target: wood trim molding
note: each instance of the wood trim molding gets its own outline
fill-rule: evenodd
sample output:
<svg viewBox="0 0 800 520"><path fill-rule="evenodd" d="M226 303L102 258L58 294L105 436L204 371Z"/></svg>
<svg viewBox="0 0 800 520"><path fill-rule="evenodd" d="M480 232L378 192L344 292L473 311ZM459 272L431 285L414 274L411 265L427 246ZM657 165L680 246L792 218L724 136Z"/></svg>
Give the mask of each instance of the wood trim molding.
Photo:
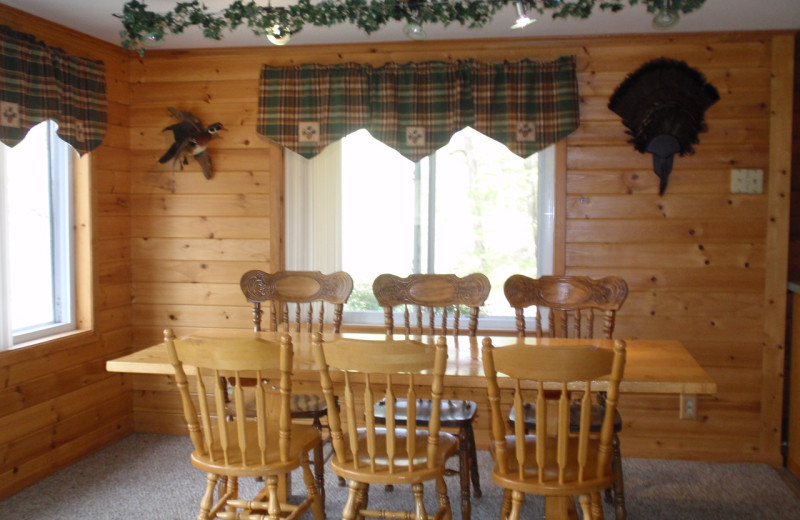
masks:
<svg viewBox="0 0 800 520"><path fill-rule="evenodd" d="M783 464L780 450L784 377L785 340L787 293L788 245L790 215L794 72L794 55L795 43L793 35L778 35L772 38L771 57L771 96L769 140L769 163L767 177L768 214L767 221L764 304L764 330L765 342L762 352L762 383L760 448L764 460L776 465Z"/></svg>

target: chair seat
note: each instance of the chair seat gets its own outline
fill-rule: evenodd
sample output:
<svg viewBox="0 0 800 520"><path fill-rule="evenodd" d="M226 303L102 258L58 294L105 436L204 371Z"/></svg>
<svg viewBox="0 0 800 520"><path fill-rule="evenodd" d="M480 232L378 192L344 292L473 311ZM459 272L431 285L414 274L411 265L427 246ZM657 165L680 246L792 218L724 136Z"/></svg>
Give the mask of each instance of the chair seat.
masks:
<svg viewBox="0 0 800 520"><path fill-rule="evenodd" d="M584 492L604 490L611 485L613 477L610 456L604 477L600 477L585 475L583 481L578 484L578 463L571 458L564 469L564 481L574 483L570 488L559 483L558 475L559 467L556 459L558 451L556 447L557 440L553 438L546 438L547 446L545 453L544 475L543 482L538 481L539 471L536 464L530 461L536 461L537 435L525 435L525 457L527 461L523 480L519 474L519 467L516 457L517 442L514 434L504 437L507 444L507 453L512 455L507 458L508 466L506 474L500 473L497 463L493 470L493 480L502 487L509 489L514 489L527 493L550 495L576 495ZM598 454L599 440L590 438L587 453L587 467L595 467ZM570 437L567 453L577 453L578 437ZM494 452L494 443L491 448ZM578 488L583 491L576 492Z"/></svg>
<svg viewBox="0 0 800 520"><path fill-rule="evenodd" d="M327 414L327 406L323 396L314 394L292 394L290 397L290 408L292 418L299 419L311 419L323 417ZM245 391L245 406L247 417L254 417L255 396L250 392ZM228 416L235 416L235 410L231 404L228 404Z"/></svg>
<svg viewBox="0 0 800 520"><path fill-rule="evenodd" d="M323 396L315 394L292 394L290 400L291 413L293 418L313 418L327 415L327 406Z"/></svg>
<svg viewBox="0 0 800 520"><path fill-rule="evenodd" d="M359 428L357 432L358 442L358 468L354 468L353 458L349 451L346 460L339 460L335 455L331 461L331 468L335 474L343 478L376 484L411 484L424 482L444 473L444 462L454 454L458 444L456 436L446 432L440 432L437 459L430 464L426 462L428 454L428 430L416 429L415 452L411 461L406 455L406 445L409 433L405 428L395 428L395 457L391 469L387 452L387 429L377 427L375 445L376 453L374 465L370 465L370 460L367 450L367 434L365 428ZM345 434L344 444L350 445L349 435Z"/></svg>
<svg viewBox="0 0 800 520"><path fill-rule="evenodd" d="M441 427L461 427L473 422L478 405L474 401L456 400L442 400L440 405ZM432 400L418 399L416 403L416 416L418 425L427 425L430 419L432 408ZM406 399L395 399L395 422L399 425L406 425L408 416L407 412L408 404ZM373 413L378 424L385 424L386 416L386 402L382 400L375 404Z"/></svg>
<svg viewBox="0 0 800 520"><path fill-rule="evenodd" d="M601 404L593 404L591 414L591 432L599 432L601 428L605 409ZM579 431L580 417L580 403L574 402L570 404L570 430L574 432ZM525 409L525 426L529 429L535 429L536 423L536 406L532 404L526 404ZM615 410L614 417L614 431L619 432L622 428L622 419L618 410ZM515 421L515 411L512 407L509 417L509 420L513 425Z"/></svg>
<svg viewBox="0 0 800 520"><path fill-rule="evenodd" d="M219 439L219 432L216 426L212 427L214 442L210 455L194 451L191 457L192 464L202 471L221 475L238 477L280 475L299 467L301 454L306 453L322 441L319 431L312 425L292 424L291 445L289 456L282 464L280 456L279 446L275 444L268 445L263 459L256 444L248 444L244 457L240 450L236 449L238 445L238 436L236 426L236 421L226 421L228 441L233 448L229 453L229 457L226 462L223 457ZM246 420L247 438L258 438L258 424L256 420Z"/></svg>

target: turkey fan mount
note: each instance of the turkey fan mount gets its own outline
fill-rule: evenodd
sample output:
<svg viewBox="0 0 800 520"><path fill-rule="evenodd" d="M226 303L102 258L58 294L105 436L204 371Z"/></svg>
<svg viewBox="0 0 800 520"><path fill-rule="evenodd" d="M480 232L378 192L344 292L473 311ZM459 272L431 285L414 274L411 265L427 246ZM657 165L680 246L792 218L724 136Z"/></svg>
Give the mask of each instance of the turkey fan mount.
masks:
<svg viewBox="0 0 800 520"><path fill-rule="evenodd" d="M660 58L646 63L626 78L617 88L609 100L608 108L620 116L635 149L642 153L652 153L654 171L660 179L659 194L664 195L673 163L673 156L677 153L681 156L694 153L693 145L700 143L698 134L708 130L704 118L705 111L719 99L719 93L714 86L706 82L704 75L684 62L667 58Z"/></svg>

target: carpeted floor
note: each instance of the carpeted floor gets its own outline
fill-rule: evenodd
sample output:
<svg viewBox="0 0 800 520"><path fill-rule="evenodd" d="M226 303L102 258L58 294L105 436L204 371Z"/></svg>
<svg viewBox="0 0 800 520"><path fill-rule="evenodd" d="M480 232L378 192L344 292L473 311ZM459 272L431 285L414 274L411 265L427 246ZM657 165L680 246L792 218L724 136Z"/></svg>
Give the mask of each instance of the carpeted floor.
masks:
<svg viewBox="0 0 800 520"><path fill-rule="evenodd" d="M199 501L205 486L205 476L190 465L189 458L191 445L187 437L149 434L134 434L0 502L0 520L125 520L134 518L148 520L190 520L196 518ZM729 464L639 459L624 459L624 468L629 520L683 520L800 520L800 497L775 468L761 464ZM491 461L487 452L480 452L482 498L473 500L473 520L497 519L502 493L491 481ZM329 472L326 476L326 511L329 519L340 517L347 489L338 487L333 475ZM384 501L412 506L408 488L398 488L392 493L373 488L370 492L370 506L378 507ZM522 518L539 520L543 517L543 498L527 496ZM457 480L447 479L455 519L460 518ZM246 478L241 485L243 496L249 498L256 490L255 482ZM436 497L431 487L425 490L426 501L433 510ZM614 519L613 510L606 508L606 519ZM295 478L296 488L301 489L300 478Z"/></svg>

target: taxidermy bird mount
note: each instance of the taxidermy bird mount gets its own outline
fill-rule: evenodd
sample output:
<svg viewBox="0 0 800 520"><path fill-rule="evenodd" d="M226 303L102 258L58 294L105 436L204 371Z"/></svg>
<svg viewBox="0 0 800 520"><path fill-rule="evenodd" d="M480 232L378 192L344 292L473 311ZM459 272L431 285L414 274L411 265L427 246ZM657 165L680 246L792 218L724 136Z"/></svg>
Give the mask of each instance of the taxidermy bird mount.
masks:
<svg viewBox="0 0 800 520"><path fill-rule="evenodd" d="M200 165L207 180L213 176L210 157L207 150L209 142L215 137L219 138L218 131L227 130L221 123L217 122L205 128L199 118L187 111L181 112L169 106L169 111L179 122L162 129L162 131L173 131L174 141L165 154L159 160L160 164L172 160L173 171L177 163L182 170L184 165L188 164L188 157L192 156Z"/></svg>
<svg viewBox="0 0 800 520"><path fill-rule="evenodd" d="M652 153L654 170L660 179L659 194L663 196L672 167L674 154L684 155L694 153L693 145L699 143L698 134L707 130L704 112L720 98L717 89L707 82L702 73L690 67L684 62L666 58L659 58L643 65L625 79L611 96L608 107L622 118L635 149L643 153Z"/></svg>

